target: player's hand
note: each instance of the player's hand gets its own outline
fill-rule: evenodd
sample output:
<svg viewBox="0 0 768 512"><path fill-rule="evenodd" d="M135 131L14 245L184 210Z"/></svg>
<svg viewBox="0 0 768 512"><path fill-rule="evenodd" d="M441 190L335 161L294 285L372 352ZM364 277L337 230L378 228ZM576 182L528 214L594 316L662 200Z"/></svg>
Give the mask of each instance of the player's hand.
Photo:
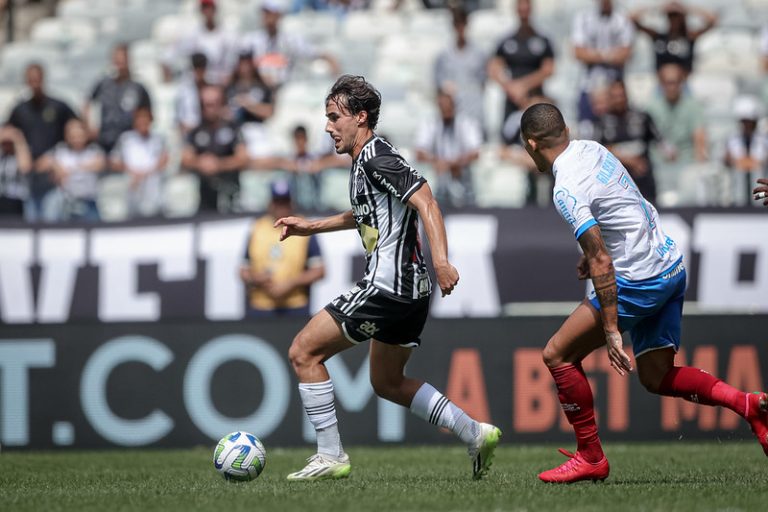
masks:
<svg viewBox="0 0 768 512"><path fill-rule="evenodd" d="M435 267L435 271L439 287L440 287L443 297L450 295L457 284L459 280L459 274L455 267L449 263L446 263Z"/></svg>
<svg viewBox="0 0 768 512"><path fill-rule="evenodd" d="M757 179L758 185L753 191L755 201L763 199L763 205L768 207L768 179L764 178Z"/></svg>
<svg viewBox="0 0 768 512"><path fill-rule="evenodd" d="M313 234L310 222L303 218L290 216L278 219L275 223L273 227L278 228L282 226L282 231L280 237L280 242L291 236L307 236Z"/></svg>
<svg viewBox="0 0 768 512"><path fill-rule="evenodd" d="M580 259L577 265L577 276L579 280L585 280L590 278L590 272L588 259L585 255L581 255Z"/></svg>
<svg viewBox="0 0 768 512"><path fill-rule="evenodd" d="M633 370L630 359L623 349L623 341L621 335L618 331L606 331L605 333L607 349L610 362L611 365L618 374L623 376Z"/></svg>

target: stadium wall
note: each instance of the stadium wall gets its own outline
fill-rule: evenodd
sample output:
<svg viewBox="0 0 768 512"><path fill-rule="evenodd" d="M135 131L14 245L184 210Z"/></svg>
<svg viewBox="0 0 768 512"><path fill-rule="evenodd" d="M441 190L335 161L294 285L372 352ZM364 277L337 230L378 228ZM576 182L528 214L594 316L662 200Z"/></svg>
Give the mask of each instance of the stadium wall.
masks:
<svg viewBox="0 0 768 512"><path fill-rule="evenodd" d="M245 313L244 290L236 271L243 257L251 216L92 226L0 224L0 324L52 324L79 321L112 323L193 320L228 321L243 320ZM461 284L448 300L433 300L431 313L435 317L496 317L509 309L504 306L524 302L576 302L584 295L584 283L574 279L578 248L567 226L552 209L524 209L516 210L480 210L446 215L452 261L461 273ZM731 310L768 313L768 215L761 207L730 210L682 209L661 212L663 226L684 254L690 284L686 298L707 313ZM326 265L326 278L313 286L311 309L315 312L341 292L350 289L363 272L364 264L359 238L354 231L328 233L319 237Z"/></svg>
<svg viewBox="0 0 768 512"><path fill-rule="evenodd" d="M210 444L227 432L243 429L261 436L269 446L298 445L312 441L312 433L304 416L286 353L291 339L303 323L297 320L249 322L170 321L135 323L82 323L3 326L0 335L0 439L4 449L93 448L146 446L175 447ZM539 350L562 321L562 317L515 317L492 319L433 319L428 323L421 348L415 351L407 373L427 379L477 418L500 425L508 443L541 442L571 443L572 439L547 370L542 364ZM748 430L733 413L648 394L641 388L635 375L623 379L611 370L604 350L584 362L595 393L599 425L605 440L742 439L752 441ZM337 407L343 439L348 444L423 443L451 442L451 436L410 415L407 410L375 397L369 384L366 347L358 347L328 361L336 386ZM765 389L768 368L767 315L694 316L684 318L684 351L678 361L695 364L746 390Z"/></svg>

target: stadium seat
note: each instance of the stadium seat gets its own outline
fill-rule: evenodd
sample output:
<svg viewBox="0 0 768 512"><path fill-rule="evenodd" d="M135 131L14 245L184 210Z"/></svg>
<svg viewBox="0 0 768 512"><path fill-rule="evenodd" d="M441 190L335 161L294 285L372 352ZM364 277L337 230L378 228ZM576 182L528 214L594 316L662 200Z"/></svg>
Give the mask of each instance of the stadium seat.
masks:
<svg viewBox="0 0 768 512"><path fill-rule="evenodd" d="M187 217L194 215L197 211L199 203L199 180L197 176L186 173L179 173L168 177L163 187L162 200L162 210L165 216L170 218Z"/></svg>
<svg viewBox="0 0 768 512"><path fill-rule="evenodd" d="M642 110L649 102L653 96L654 92L658 90L658 79L655 72L634 72L626 75L625 80L628 98L631 105Z"/></svg>
<svg viewBox="0 0 768 512"><path fill-rule="evenodd" d="M270 200L270 183L276 179L286 176L284 172L280 171L251 170L241 171L239 180L240 186L240 207L242 211L251 212L260 212L265 211Z"/></svg>
<svg viewBox="0 0 768 512"><path fill-rule="evenodd" d="M17 87L0 87L0 119L7 119L11 111L20 98L20 92Z"/></svg>
<svg viewBox="0 0 768 512"><path fill-rule="evenodd" d="M89 46L95 44L98 32L93 23L85 19L79 19L45 18L35 23L31 30L30 37L31 41L60 47L64 50L74 45L82 45Z"/></svg>
<svg viewBox="0 0 768 512"><path fill-rule="evenodd" d="M524 205L527 188L525 170L519 167L498 161L493 162L489 165L481 160L474 168L473 181L475 188L476 202L479 207L520 207Z"/></svg>
<svg viewBox="0 0 768 512"><path fill-rule="evenodd" d="M688 82L693 95L705 108L708 115L720 115L727 114L731 109L732 102L738 91L738 87L735 79L727 74L697 71L690 75Z"/></svg>
<svg viewBox="0 0 768 512"><path fill-rule="evenodd" d="M489 54L494 50L501 38L509 33L515 25L513 16L500 11L487 9L489 10L480 10L473 12L469 18L467 30L467 36L470 41Z"/></svg>
<svg viewBox="0 0 768 512"><path fill-rule="evenodd" d="M346 169L327 169L321 175L321 190L322 202L325 207L334 211L344 211L350 208L349 191L350 170Z"/></svg>
<svg viewBox="0 0 768 512"><path fill-rule="evenodd" d="M329 12L319 12L308 11L284 16L281 21L280 30L287 33L300 34L305 38L314 43L318 43L328 39L334 38L338 32L339 19L335 15Z"/></svg>
<svg viewBox="0 0 768 512"><path fill-rule="evenodd" d="M715 29L701 36L695 47L696 57L696 71L715 74L750 77L760 72L760 65L756 39L753 33L748 30L726 29Z"/></svg>
<svg viewBox="0 0 768 512"><path fill-rule="evenodd" d="M354 41L361 40L367 41L372 40L378 40L390 34L401 34L405 25L401 16L395 13L387 12L357 11L353 11L348 14L344 20L341 32L346 39Z"/></svg>
<svg viewBox="0 0 768 512"><path fill-rule="evenodd" d="M117 222L127 220L130 214L130 208L128 196L130 188L130 177L124 174L115 174L102 177L99 182L97 197L97 203L101 220L108 222Z"/></svg>
<svg viewBox="0 0 768 512"><path fill-rule="evenodd" d="M46 44L27 42L6 43L2 51L2 59L0 63L0 84L13 85L19 85L23 83L24 79L24 71L27 65L33 62L41 63L46 68L52 63L62 60L63 56L59 49L50 45Z"/></svg>
<svg viewBox="0 0 768 512"><path fill-rule="evenodd" d="M431 34L442 39L450 39L453 33L451 13L447 10L429 9L418 11L408 14L407 24L406 28L408 33L414 35L422 35Z"/></svg>

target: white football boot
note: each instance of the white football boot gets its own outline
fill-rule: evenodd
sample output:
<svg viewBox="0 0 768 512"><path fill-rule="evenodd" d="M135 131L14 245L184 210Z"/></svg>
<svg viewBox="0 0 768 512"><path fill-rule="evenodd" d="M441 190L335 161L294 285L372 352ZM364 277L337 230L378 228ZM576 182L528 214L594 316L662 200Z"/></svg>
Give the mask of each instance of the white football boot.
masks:
<svg viewBox="0 0 768 512"><path fill-rule="evenodd" d="M287 476L287 480L294 481L310 481L334 479L340 479L348 477L351 471L350 457L345 452L339 459L326 454L317 453L307 459L308 464L302 469Z"/></svg>
<svg viewBox="0 0 768 512"><path fill-rule="evenodd" d="M475 439L468 447L468 453L473 465L473 479L478 480L487 474L492 463L494 452L502 433L497 427L486 423L479 423L479 434Z"/></svg>

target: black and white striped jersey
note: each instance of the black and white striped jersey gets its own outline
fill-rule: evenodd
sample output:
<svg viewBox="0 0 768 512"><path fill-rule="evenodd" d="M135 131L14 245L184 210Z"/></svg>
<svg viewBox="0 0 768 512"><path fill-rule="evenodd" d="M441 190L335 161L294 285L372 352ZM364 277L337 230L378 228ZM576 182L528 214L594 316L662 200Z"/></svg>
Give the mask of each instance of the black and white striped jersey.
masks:
<svg viewBox="0 0 768 512"><path fill-rule="evenodd" d="M388 142L375 135L365 145L352 166L350 178L350 195L354 219L366 253L366 273L363 279L378 288L400 297L411 299L427 296L431 293L431 282L420 246L418 220L418 212L406 204L408 200L426 181Z"/></svg>

